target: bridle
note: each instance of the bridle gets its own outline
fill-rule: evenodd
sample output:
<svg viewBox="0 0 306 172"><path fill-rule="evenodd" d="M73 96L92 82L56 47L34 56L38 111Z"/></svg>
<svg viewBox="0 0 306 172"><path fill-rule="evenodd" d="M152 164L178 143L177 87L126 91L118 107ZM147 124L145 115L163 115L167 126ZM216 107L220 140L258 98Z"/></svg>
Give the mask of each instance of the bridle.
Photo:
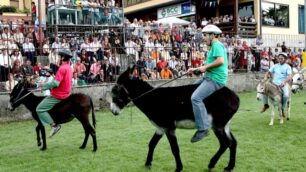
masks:
<svg viewBox="0 0 306 172"><path fill-rule="evenodd" d="M25 98L29 95L35 91L36 90L33 90L29 92L20 98L15 101L14 104L20 101Z"/></svg>
<svg viewBox="0 0 306 172"><path fill-rule="evenodd" d="M165 85L178 79L188 74L188 72L185 73L181 75L176 78L170 80L150 90L146 92L145 92L138 96L134 98L131 98L130 95L129 91L126 88L123 84L117 84L119 88L123 88L123 89L128 96L128 100L133 101L138 99L157 89Z"/></svg>
<svg viewBox="0 0 306 172"><path fill-rule="evenodd" d="M34 89L30 91L21 97L20 97L21 93L26 89L22 88L17 97L18 99L16 101L12 102L12 104L16 104L18 102L22 100L35 91L37 90L35 89ZM20 98L18 98L19 96Z"/></svg>

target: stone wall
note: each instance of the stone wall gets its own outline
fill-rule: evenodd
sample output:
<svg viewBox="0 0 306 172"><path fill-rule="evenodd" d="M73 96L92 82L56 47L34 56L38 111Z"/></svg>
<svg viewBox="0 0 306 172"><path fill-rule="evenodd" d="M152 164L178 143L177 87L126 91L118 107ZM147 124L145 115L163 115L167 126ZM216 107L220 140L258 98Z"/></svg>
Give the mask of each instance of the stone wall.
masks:
<svg viewBox="0 0 306 172"><path fill-rule="evenodd" d="M112 83L107 84L103 84L83 87L79 87L73 88L73 92L78 93L76 92L81 92L91 96L93 100L96 111L102 108L109 108L109 103L111 99L110 94L111 89L114 84ZM32 118L29 112L23 105L19 107L12 112L7 109L9 98L9 93L0 93L0 122L27 119ZM256 75L247 73L243 73L241 74L235 74L229 75L228 87L232 89L236 92L240 92L251 91L255 90L257 84L255 80ZM164 87L170 87L190 84L195 82L199 78L181 78L176 80L165 85ZM155 87L164 83L169 80L160 80L158 81L148 81L151 85L155 86ZM34 94L40 95L38 94L42 94L38 92Z"/></svg>

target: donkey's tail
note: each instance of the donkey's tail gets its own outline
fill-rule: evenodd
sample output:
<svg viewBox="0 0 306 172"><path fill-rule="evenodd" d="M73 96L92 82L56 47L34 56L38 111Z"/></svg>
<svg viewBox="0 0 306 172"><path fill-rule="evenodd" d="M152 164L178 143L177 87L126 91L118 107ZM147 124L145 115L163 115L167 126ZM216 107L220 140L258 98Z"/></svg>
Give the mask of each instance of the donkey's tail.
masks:
<svg viewBox="0 0 306 172"><path fill-rule="evenodd" d="M94 109L93 102L90 96L90 102L92 114L92 120L94 128L96 128L96 122Z"/></svg>

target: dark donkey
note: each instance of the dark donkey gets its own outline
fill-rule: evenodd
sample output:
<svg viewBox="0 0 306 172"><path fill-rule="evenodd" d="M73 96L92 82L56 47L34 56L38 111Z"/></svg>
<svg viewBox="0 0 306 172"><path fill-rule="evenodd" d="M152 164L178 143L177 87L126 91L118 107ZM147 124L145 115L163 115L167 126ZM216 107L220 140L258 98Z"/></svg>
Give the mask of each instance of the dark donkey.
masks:
<svg viewBox="0 0 306 172"><path fill-rule="evenodd" d="M93 105L92 101L90 97L81 93L71 95L66 99L62 101L53 108L49 112L55 123L60 124L65 123L70 121L74 118L77 118L82 124L85 131L85 136L84 141L80 148L83 149L85 148L88 140L89 134L92 136L93 142L93 151L97 150L96 136L94 127L96 123ZM35 95L28 89L31 87L30 83L26 80L21 80L17 84L12 91L10 95L9 109L13 111L17 107L21 104L24 104L29 111L31 111L32 116L38 123L37 128L36 126L37 142L38 146L41 146L41 142L40 133L42 138L43 144L40 150L46 150L47 146L46 141L45 127L42 124L36 112L36 108L40 102L44 99L44 97ZM93 128L89 121L89 115L90 109L92 112L92 116Z"/></svg>
<svg viewBox="0 0 306 172"><path fill-rule="evenodd" d="M112 88L112 97L111 110L114 115L118 115L125 106L131 101L142 111L157 128L157 129L150 142L147 158L145 165L146 167L150 168L153 158L153 153L156 146L163 135L165 133L170 144L176 163L176 171L182 171L183 167L180 156L180 152L175 132L175 128L184 128L183 121L194 121L194 117L191 102L191 95L198 85L190 85L174 87L166 87L154 89L151 85L137 77L132 77L132 72L136 66L133 66L120 75L115 86ZM228 147L230 151L230 157L228 166L225 169L225 171L231 171L235 166L237 142L230 129L230 120L239 108L240 101L238 96L232 91L226 87L224 87L207 98L204 101L208 111L212 118L213 126L212 128L220 144L220 148L210 161L208 167L211 171L223 153L224 153Z"/></svg>

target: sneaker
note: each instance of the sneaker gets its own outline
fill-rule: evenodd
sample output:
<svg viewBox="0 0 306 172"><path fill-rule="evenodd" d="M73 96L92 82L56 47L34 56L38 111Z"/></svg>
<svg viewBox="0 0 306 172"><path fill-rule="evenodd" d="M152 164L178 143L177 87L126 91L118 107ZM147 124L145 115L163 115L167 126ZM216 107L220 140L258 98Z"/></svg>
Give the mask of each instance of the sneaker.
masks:
<svg viewBox="0 0 306 172"><path fill-rule="evenodd" d="M265 112L269 107L269 105L268 104L264 104L264 106L262 110L261 109L261 113Z"/></svg>
<svg viewBox="0 0 306 172"><path fill-rule="evenodd" d="M61 128L61 125L55 125L53 126L52 126L49 136L50 138L56 134Z"/></svg>
<svg viewBox="0 0 306 172"><path fill-rule="evenodd" d="M207 130L197 130L193 137L191 139L192 144L193 143L197 142L201 140L205 137L209 135L209 131Z"/></svg>

